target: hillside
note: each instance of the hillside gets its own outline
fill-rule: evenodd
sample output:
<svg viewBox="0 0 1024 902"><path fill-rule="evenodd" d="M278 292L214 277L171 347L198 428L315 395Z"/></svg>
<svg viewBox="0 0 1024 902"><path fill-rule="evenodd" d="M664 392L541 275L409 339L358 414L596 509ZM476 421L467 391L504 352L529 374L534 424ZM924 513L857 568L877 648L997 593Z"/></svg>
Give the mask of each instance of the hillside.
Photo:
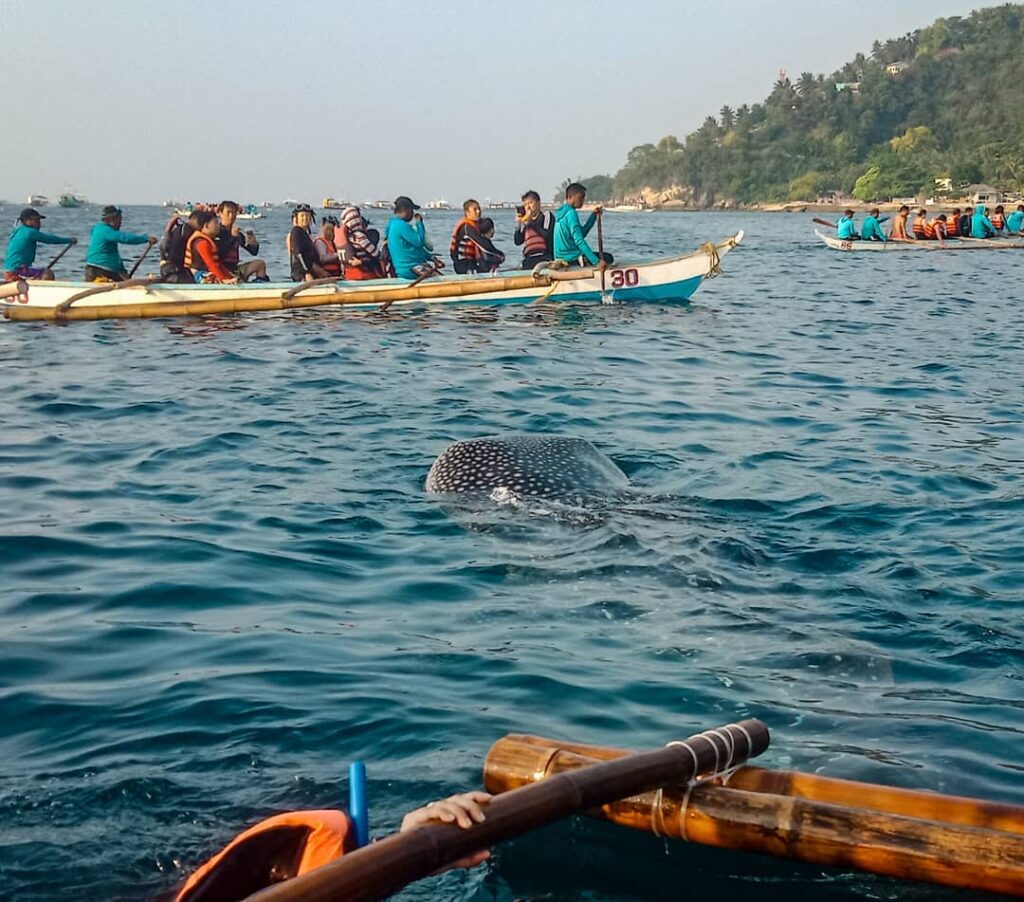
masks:
<svg viewBox="0 0 1024 902"><path fill-rule="evenodd" d="M834 192L869 200L937 193L936 179L948 179L946 191L971 182L984 182L1005 190L1024 190L1024 4L1007 4L973 12L970 16L939 19L928 27L886 42L875 42L869 58L861 54L830 76L803 73L795 82L781 78L764 102L733 109L727 106L682 141L670 134L657 143L633 147L608 192L611 197L644 196L652 200L681 199L700 207L807 200Z"/></svg>

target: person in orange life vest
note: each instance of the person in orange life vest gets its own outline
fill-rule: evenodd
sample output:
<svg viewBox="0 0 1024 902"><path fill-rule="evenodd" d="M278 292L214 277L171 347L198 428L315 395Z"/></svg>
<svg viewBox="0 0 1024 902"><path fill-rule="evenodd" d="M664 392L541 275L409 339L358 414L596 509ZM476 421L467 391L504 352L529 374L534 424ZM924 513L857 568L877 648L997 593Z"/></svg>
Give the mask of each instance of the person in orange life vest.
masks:
<svg viewBox="0 0 1024 902"><path fill-rule="evenodd" d="M998 205L990 218L993 227L997 235L1002 235L1006 224L1004 205Z"/></svg>
<svg viewBox="0 0 1024 902"><path fill-rule="evenodd" d="M926 227L927 219L927 209L920 209L915 216L912 226L913 235L916 239L923 240L927 240L928 236Z"/></svg>
<svg viewBox="0 0 1024 902"><path fill-rule="evenodd" d="M495 232L493 220L489 218L482 218L479 222L479 228L483 250L478 272L495 272L501 264L505 262L505 254L492 243Z"/></svg>
<svg viewBox="0 0 1024 902"><path fill-rule="evenodd" d="M215 240L220 231L221 226L216 214L208 210L195 212L190 219L195 223L195 230L189 237L186 244L184 258L184 266L191 270L197 283L216 283L233 284L239 282L238 278L225 267L220 259Z"/></svg>
<svg viewBox="0 0 1024 902"><path fill-rule="evenodd" d="M370 228L359 207L355 205L349 205L340 214L340 225L336 230L336 243L344 268L344 276L346 280L366 280L380 278L384 276L380 258L380 234L376 229Z"/></svg>
<svg viewBox="0 0 1024 902"><path fill-rule="evenodd" d="M540 195L531 189L522 195L523 206L517 208L517 227L513 237L514 245L523 247L522 269L533 269L538 263L551 261L553 257L553 245L554 215L551 211L543 212Z"/></svg>
<svg viewBox="0 0 1024 902"><path fill-rule="evenodd" d="M463 205L464 215L453 231L450 246L450 254L456 273L461 274L489 271L482 260L487 249L480 233L481 207L475 199L467 199Z"/></svg>
<svg viewBox="0 0 1024 902"><path fill-rule="evenodd" d="M338 810L293 811L269 818L245 831L196 870L180 888L159 895L153 902L239 902L268 887L310 872L337 859L354 849L354 831L346 813ZM493 797L483 792L469 792L432 803L406 815L399 832L407 832L433 822L454 823L464 830L486 819L485 808ZM472 867L485 861L490 855L489 850L480 850L454 863L452 867Z"/></svg>
<svg viewBox="0 0 1024 902"><path fill-rule="evenodd" d="M958 223L961 213L960 208L954 208L952 212L946 216L946 221L945 236L946 240L951 240L959 238L958 227Z"/></svg>
<svg viewBox="0 0 1024 902"><path fill-rule="evenodd" d="M947 229L947 220L945 214L941 214L933 220L926 223L925 228L927 240L937 240L941 246L944 246Z"/></svg>
<svg viewBox="0 0 1024 902"><path fill-rule="evenodd" d="M226 268L237 276L241 282L252 280L262 282L268 281L265 262L258 258L240 263L240 251L243 247L249 255L255 257L259 250L259 242L251 229L243 233L236 223L237 216L240 208L236 202L224 199L215 209L222 227L216 241L221 261Z"/></svg>
<svg viewBox="0 0 1024 902"><path fill-rule="evenodd" d="M891 227L888 237L892 240L910 240L911 236L908 233L908 221L910 209L905 205L900 207Z"/></svg>
<svg viewBox="0 0 1024 902"><path fill-rule="evenodd" d="M335 243L336 229L339 220L332 214L321 218L321 230L319 235L312 240L316 249L319 264L329 276L341 278L342 274L342 263Z"/></svg>

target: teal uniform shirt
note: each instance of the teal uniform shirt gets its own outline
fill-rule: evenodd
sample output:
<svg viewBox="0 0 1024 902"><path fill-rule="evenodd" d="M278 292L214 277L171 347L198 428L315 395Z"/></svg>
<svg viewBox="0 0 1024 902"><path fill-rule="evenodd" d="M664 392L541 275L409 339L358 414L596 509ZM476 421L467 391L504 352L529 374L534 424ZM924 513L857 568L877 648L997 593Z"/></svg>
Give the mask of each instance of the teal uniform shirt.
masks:
<svg viewBox="0 0 1024 902"><path fill-rule="evenodd" d="M879 220L876 217L868 215L865 219L862 226L861 235L862 239L867 240L877 240L886 241L887 239L882 230Z"/></svg>
<svg viewBox="0 0 1024 902"><path fill-rule="evenodd" d="M133 245L148 243L148 235L125 232L117 230L105 222L100 222L95 225L92 230L86 257L86 264L115 272L125 272L126 268L118 250L118 244L126 244Z"/></svg>
<svg viewBox="0 0 1024 902"><path fill-rule="evenodd" d="M859 238L857 228L853 218L844 216L839 219L837 225L837 235L840 240L850 240Z"/></svg>
<svg viewBox="0 0 1024 902"><path fill-rule="evenodd" d="M45 233L36 228L22 224L14 230L10 237L7 248L3 267L5 271L12 272L20 267L31 267L34 262L38 243L49 244L71 244L72 239Z"/></svg>
<svg viewBox="0 0 1024 902"><path fill-rule="evenodd" d="M388 249L396 274L399 278L416 279L415 267L432 261L433 257L422 220L407 222L399 216L393 216L388 224L386 233Z"/></svg>
<svg viewBox="0 0 1024 902"><path fill-rule="evenodd" d="M598 264L599 258L587 243L586 237L596 221L596 215L591 213L585 224L581 226L577 210L567 202L554 213L553 245L554 257L573 264L582 256L593 266Z"/></svg>
<svg viewBox="0 0 1024 902"><path fill-rule="evenodd" d="M972 221L970 238L985 238L994 237L996 232L990 220L984 213L984 205L980 204L976 206Z"/></svg>
<svg viewBox="0 0 1024 902"><path fill-rule="evenodd" d="M1011 212L1006 218L1006 226L1008 232L1019 233L1024 225L1024 211L1018 211Z"/></svg>

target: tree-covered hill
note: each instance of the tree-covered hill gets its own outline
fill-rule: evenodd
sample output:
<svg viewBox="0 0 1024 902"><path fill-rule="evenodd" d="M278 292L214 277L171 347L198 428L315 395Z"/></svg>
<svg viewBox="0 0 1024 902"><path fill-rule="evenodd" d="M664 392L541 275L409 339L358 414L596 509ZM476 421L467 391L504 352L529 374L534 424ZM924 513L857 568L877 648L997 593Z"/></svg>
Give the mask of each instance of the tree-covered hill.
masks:
<svg viewBox="0 0 1024 902"><path fill-rule="evenodd" d="M949 191L971 182L983 182L1008 190L1024 190L1024 4L1007 4L972 12L969 17L940 19L926 28L886 42L875 42L869 58L861 54L830 77L805 72L794 82L787 78L778 81L764 102L733 109L727 106L682 141L670 135L658 142L635 147L615 177L610 196L677 197L697 205L810 200L830 192L851 193L863 200L942 193L941 178Z"/></svg>

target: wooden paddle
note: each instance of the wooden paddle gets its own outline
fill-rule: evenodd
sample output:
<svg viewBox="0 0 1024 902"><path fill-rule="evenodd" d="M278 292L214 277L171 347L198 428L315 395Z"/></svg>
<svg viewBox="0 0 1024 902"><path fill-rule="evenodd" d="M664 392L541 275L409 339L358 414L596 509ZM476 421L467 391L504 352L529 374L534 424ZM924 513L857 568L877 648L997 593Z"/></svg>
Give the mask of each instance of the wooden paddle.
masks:
<svg viewBox="0 0 1024 902"><path fill-rule="evenodd" d="M758 720L748 720L693 736L684 742L671 742L664 748L597 763L495 796L486 808L486 819L467 828L436 822L373 843L303 875L262 890L251 897L259 902L346 902L383 899L409 883L421 879L470 854L572 814L665 786L685 785L698 774L721 771L761 754L769 745L768 728Z"/></svg>
<svg viewBox="0 0 1024 902"><path fill-rule="evenodd" d="M596 213L597 217L598 245L600 261L599 262L603 263L605 259L604 254L603 227L603 209L599 209ZM602 267L600 271L601 293L603 298L606 292L606 268Z"/></svg>
<svg viewBox="0 0 1024 902"><path fill-rule="evenodd" d="M60 260L77 242L73 242L68 244L65 248L54 257L46 267L46 269L52 270L53 268Z"/></svg>
<svg viewBox="0 0 1024 902"><path fill-rule="evenodd" d="M155 246L155 242L149 244L145 251L141 255L128 274L128 279L131 280L150 251Z"/></svg>
<svg viewBox="0 0 1024 902"><path fill-rule="evenodd" d="M823 219L815 217L812 220L814 223L828 227L833 229L837 229L837 224Z"/></svg>

